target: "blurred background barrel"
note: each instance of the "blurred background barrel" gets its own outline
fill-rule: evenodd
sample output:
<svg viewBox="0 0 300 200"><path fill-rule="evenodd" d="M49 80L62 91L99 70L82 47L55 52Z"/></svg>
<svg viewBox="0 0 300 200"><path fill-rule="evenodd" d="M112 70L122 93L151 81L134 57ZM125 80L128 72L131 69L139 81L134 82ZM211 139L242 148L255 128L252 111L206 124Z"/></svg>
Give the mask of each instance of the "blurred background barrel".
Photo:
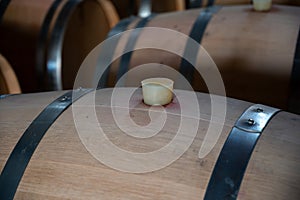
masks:
<svg viewBox="0 0 300 200"><path fill-rule="evenodd" d="M21 91L18 80L11 66L5 58L0 54L0 95L3 94L14 94L21 93Z"/></svg>
<svg viewBox="0 0 300 200"><path fill-rule="evenodd" d="M141 5L141 3L148 1L147 3L150 3L151 8L150 10L155 13L166 12L176 11L180 11L185 9L185 4L184 0L134 0L111 0L111 1L115 7L120 17L120 18L124 18L128 17L132 15L138 15L138 12Z"/></svg>
<svg viewBox="0 0 300 200"><path fill-rule="evenodd" d="M206 28L202 27L204 32L201 44L205 48L216 64L222 76L225 85L227 96L235 98L265 104L285 109L287 109L290 87L290 79L292 71L298 36L300 21L300 7L273 5L272 9L268 12L254 12L251 5L245 5L243 6L225 6L213 14ZM156 15L147 23L146 27L160 27L172 29L183 33L189 35L197 18L208 10L194 10ZM150 49L144 49L133 52L129 65L129 69L142 64L151 63L155 63L167 65L179 70L182 61L180 57L163 51ZM167 40L168 36L148 34L146 31L141 33L136 40L135 48L142 46L143 40L151 40L159 41L166 46L172 42ZM113 86L116 81L120 63L120 58L112 65L109 76L108 86ZM192 84L195 90L200 91L207 92L206 86L203 80L199 74L195 72ZM200 61L195 65L205 68L205 61ZM186 48L181 45L181 49ZM201 26L195 28L201 29ZM122 42L126 44L127 40Z"/></svg>
<svg viewBox="0 0 300 200"><path fill-rule="evenodd" d="M12 0L5 11L2 20L0 28L0 51L11 63L19 79L23 92L33 92L46 89L54 90L52 89L72 88L76 73L81 63L87 54L98 44L105 39L108 32L119 20L118 16L110 1L106 0L30 0L24 1ZM53 79L59 79L61 83L54 85L47 85Z"/></svg>
<svg viewBox="0 0 300 200"><path fill-rule="evenodd" d="M247 4L251 4L252 0L185 0L186 7L187 9L192 8L196 8L208 6L217 5L230 5ZM300 0L272 0L273 3L276 4L295 5L300 6Z"/></svg>

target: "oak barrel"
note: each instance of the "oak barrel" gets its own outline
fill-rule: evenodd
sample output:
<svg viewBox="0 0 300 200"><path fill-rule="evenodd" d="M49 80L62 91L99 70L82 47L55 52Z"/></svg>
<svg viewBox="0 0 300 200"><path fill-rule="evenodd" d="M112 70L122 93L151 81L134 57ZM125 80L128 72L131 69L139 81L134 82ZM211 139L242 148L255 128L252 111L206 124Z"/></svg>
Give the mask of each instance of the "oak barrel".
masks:
<svg viewBox="0 0 300 200"><path fill-rule="evenodd" d="M130 16L131 15L138 15L141 5L145 3L147 7L148 5L150 10L151 11L155 13L166 12L176 11L180 11L185 9L185 4L184 0L163 0L165 1L157 0L111 0L111 1L114 5L120 17L121 18L125 18Z"/></svg>
<svg viewBox="0 0 300 200"><path fill-rule="evenodd" d="M209 6L214 5L229 5L246 4L250 4L253 2L250 0L185 0L186 6L188 8L193 8ZM300 0L272 0L272 3L275 4L293 5L298 6L300 5Z"/></svg>
<svg viewBox="0 0 300 200"><path fill-rule="evenodd" d="M116 12L110 1L106 0L80 0L76 1L70 0L31 0L25 1L11 0L7 8L4 13L0 28L0 50L5 57L10 60L20 82L23 92L32 92L46 89L51 90L66 88L72 88L76 73L82 61L89 52L98 44L105 39L107 33L119 20ZM53 84L53 80L58 81Z"/></svg>
<svg viewBox="0 0 300 200"><path fill-rule="evenodd" d="M0 54L0 95L3 94L14 94L21 93L21 91L18 80L16 76L14 71L11 66L5 58Z"/></svg>
<svg viewBox="0 0 300 200"><path fill-rule="evenodd" d="M119 128L113 115L113 108L117 111L129 109L123 105L111 104L112 89L101 89L95 95L95 108L89 103L95 93L86 94L73 105L80 111L75 113L70 107L58 117L45 134L34 153L17 188L15 199L161 199L203 199L210 178L215 164L226 139L237 120L252 103L228 98L226 115L224 124L220 124L219 120L213 121L214 127L224 125L220 137L210 153L201 159L197 156L205 136L211 116L209 95L202 93L196 93L196 99L201 111L201 118L195 118L191 115L184 116L180 114L185 106L189 106L192 102L187 96L191 96L191 91L176 90L173 102L165 107L167 116L165 124L157 135L144 139L127 135ZM234 192L238 199L248 200L259 199L271 200L276 199L300 199L300 176L299 172L300 162L300 140L299 134L300 116L284 112L279 112L272 117L258 140L247 167L239 192ZM98 161L83 144L80 138L89 137L88 142L97 148L101 147L93 138L101 133L91 127L101 126L108 139L117 146L127 152L145 153L154 151L165 146L174 139L182 120L188 120L187 125L193 121L199 122L197 134L188 150L177 160L161 169L145 173L129 173L120 171ZM1 189L6 187L5 179L14 177L4 177L3 168L18 141L24 145L24 149L19 150L21 155L28 156L31 151L31 141L38 137L39 129L26 139L21 137L23 133L46 106L56 99L56 105L65 106L65 91L54 92L16 95L7 97L0 100L0 125L1 129L0 138L0 185ZM141 91L137 89L131 97L129 103L130 109L127 115L122 116L130 119L141 127L137 134L150 122L149 109L142 101ZM112 153L111 158L115 157L127 163L128 167L135 167L130 164L131 160ZM180 139L177 149L181 147L180 142L191 136L192 127L188 127L185 137ZM133 90L130 88L121 88L118 94L125 95ZM43 119L46 124L58 107L52 107L51 114ZM226 179L228 188L234 187L234 180ZM89 111L94 109L99 122L95 121ZM159 118L163 111L159 109L151 115ZM145 167L152 165L154 160L145 160ZM21 156L16 165L22 165L24 160ZM74 124L74 118L86 120L76 122L77 130ZM231 153L240 152L233 145ZM219 199L235 199L232 195ZM4 196L5 190L0 190L0 196ZM179 103L176 99L186 98ZM257 110L263 114L264 109ZM248 132L249 136L256 134ZM233 171L240 170L234 167ZM149 132L153 130L148 127ZM13 171L15 177L17 172Z"/></svg>
<svg viewBox="0 0 300 200"><path fill-rule="evenodd" d="M270 12L266 12L262 13L253 11L251 6L247 5L242 6L225 6L211 11L208 9L196 9L180 12L167 13L154 16L148 20L145 27L159 27L171 29L185 34L191 36L191 32L196 31L196 37L202 34L204 36L197 39L212 58L216 64L222 76L225 85L227 96L253 102L266 104L284 109L287 109L289 96L291 76L293 66L296 52L296 46L298 38L300 21L300 7L274 5ZM128 63L128 69L147 63L155 63L167 65L179 70L181 69L182 61L180 57L173 54L158 50L148 49L141 49L143 50L134 51ZM163 46L177 45L179 50L187 48L186 44L177 44L176 41L170 41L167 35L155 35L148 31L141 31L135 41L134 48L142 48L144 44L150 41L159 41ZM108 86L114 85L121 66L119 59L111 67ZM208 91L199 74L194 74L191 82L195 90L200 91ZM124 38L116 48L116 52L120 52L129 42L128 38ZM200 59L195 67L208 68L206 60ZM137 22L130 24L130 28L136 27ZM198 25L196 25L196 18Z"/></svg>

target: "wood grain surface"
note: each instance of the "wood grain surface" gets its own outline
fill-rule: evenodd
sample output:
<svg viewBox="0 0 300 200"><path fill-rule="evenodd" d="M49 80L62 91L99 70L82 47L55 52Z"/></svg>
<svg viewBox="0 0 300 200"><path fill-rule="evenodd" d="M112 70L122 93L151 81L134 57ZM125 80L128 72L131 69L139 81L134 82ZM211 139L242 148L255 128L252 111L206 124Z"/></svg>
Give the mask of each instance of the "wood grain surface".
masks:
<svg viewBox="0 0 300 200"><path fill-rule="evenodd" d="M180 158L170 165L160 170L148 173L134 174L122 172L113 169L101 163L88 152L81 141L75 127L71 107L61 115L48 131L42 140L32 158L19 185L15 199L196 199L202 199L215 163L222 147L230 131L236 120L252 103L246 102L228 98L226 118L221 136L211 152L203 159L198 159L198 153L209 124L210 114L210 99L208 95L203 93L197 93L201 114L197 136L191 146ZM300 179L299 169L300 165L300 144L299 133L300 117L286 112L282 112L274 117L263 133L253 153L244 178L238 198L243 200L264 199L268 200L281 199L299 199L300 195L299 183ZM174 138L180 122L180 106L176 101L166 107L167 115L167 121L161 132L153 137L145 139L134 138L125 134L117 125L112 115L111 97L112 89L104 89L98 91L95 96L95 110L100 124L109 140L120 148L134 152L148 152L161 148ZM19 95L13 96L0 100L0 169L1 171L7 159L19 138L32 121L42 110L49 103L65 92L55 92ZM148 106L144 105L142 101L141 91L137 90L129 101L135 105L131 108L129 117L136 123L143 126L149 124ZM78 105L83 106L80 114L87 119L91 117L88 112L83 112L93 106L83 103L93 94L89 94L78 101ZM191 92L178 90L176 98ZM93 124L87 124L82 129L88 131ZM91 132L96 136L99 132ZM94 123L92 119L89 123Z"/></svg>
<svg viewBox="0 0 300 200"><path fill-rule="evenodd" d="M116 11L109 0L82 0L70 14L65 27L61 27L60 30L65 28L65 32L53 33L54 27L57 22L57 18L66 4L67 0L63 0L56 9L53 17L50 22L50 27L43 44L46 49L37 49L39 39L42 26L46 15L53 4L55 0L28 0L24 1L12 0L4 14L0 28L0 51L11 63L20 82L23 92L29 93L30 92L42 91L47 87L42 83L47 83L46 65L49 58L50 51L49 47L55 42L50 39L54 34L61 34L62 42L61 52L53 52L59 54L61 61L62 71L63 87L67 89L72 88L76 73L86 55L97 45L105 39L108 32L119 20ZM42 65L41 70L45 73L40 76L37 71L37 54L42 52ZM40 79L46 79L40 83L37 81Z"/></svg>
<svg viewBox="0 0 300 200"><path fill-rule="evenodd" d="M274 5L270 12L255 12L250 5L242 6L224 6L218 12L214 14L205 31L201 44L208 54L200 51L195 68L202 69L207 72L211 69L209 60L212 59L218 68L224 81L226 92L229 97L259 103L265 104L286 109L289 95L289 86L300 22L300 8L295 6L286 6ZM204 10L194 9L189 11L167 13L158 15L149 22L146 27L159 27L174 30L189 35L191 29L197 17ZM133 52L130 63L129 69L148 63L153 63L153 71L157 71L162 65L166 65L178 70L181 62L181 58L173 53L158 49L141 49ZM179 53L185 49L185 44L180 40L171 40L171 36L167 34L156 35L150 31L142 31L137 39L135 49L143 48L149 42L160 44L162 48L176 45ZM192 85L195 90L203 92L207 92L207 87L202 77L196 72ZM119 59L112 66L108 85L113 86L116 82L116 77L119 67ZM119 53L123 51L128 39L122 38L116 50Z"/></svg>
<svg viewBox="0 0 300 200"><path fill-rule="evenodd" d="M6 59L0 54L0 94L14 94L21 93L21 91L18 80L15 74L13 69Z"/></svg>

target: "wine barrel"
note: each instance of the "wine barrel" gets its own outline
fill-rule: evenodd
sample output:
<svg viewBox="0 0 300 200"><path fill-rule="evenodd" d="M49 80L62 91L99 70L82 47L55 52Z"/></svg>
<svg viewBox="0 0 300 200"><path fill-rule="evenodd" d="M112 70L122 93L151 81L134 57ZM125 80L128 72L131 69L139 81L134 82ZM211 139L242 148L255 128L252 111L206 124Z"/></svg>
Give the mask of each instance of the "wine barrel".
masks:
<svg viewBox="0 0 300 200"><path fill-rule="evenodd" d="M247 4L251 4L252 2L252 0L187 0L185 1L186 5L186 8L190 9L191 8L196 8L208 6L217 5L228 5ZM271 1L275 4L277 4L294 5L299 6L300 4L300 0L273 0Z"/></svg>
<svg viewBox="0 0 300 200"><path fill-rule="evenodd" d="M299 173L300 161L300 140L299 134L300 116L284 112L280 112L276 109L259 105L252 107L252 103L227 98L227 112L224 125L217 120L213 122L215 126L224 126L219 139L211 152L204 157L199 158L198 153L205 137L211 116L209 95L202 93L197 93L196 99L201 109L201 118L180 114L180 109L191 104L190 97L180 102L176 100L192 95L190 91L176 90L173 102L165 107L167 115L166 122L158 134L146 139L133 137L125 134L118 126L113 115L113 108L117 111L129 108L123 105L111 104L112 89L101 89L94 93L90 92L73 104L73 111L68 107L72 101L69 97L73 94L65 91L42 93L26 94L10 96L0 100L1 119L0 148L0 195L1 199L69 199L196 199L242 199L246 200L259 199L271 200L276 199L298 199L300 195L300 177ZM180 139L175 136L182 120L199 122L200 129L196 127L197 134L188 150L178 159L161 169L143 173L133 173L123 172L99 161L85 147L81 141L85 136L90 138L86 141L96 148L102 148L95 139L100 133L91 127L101 126L107 137L112 143L127 152L144 153L147 159L147 152L152 152L167 145L173 140L178 140L178 150L186 139L192 137L191 126L185 133L185 137ZM149 122L149 107L142 102L141 89L137 89L129 100L130 112L126 116L142 127L138 132L142 132ZM254 149L250 158L243 153L245 140L251 143L252 139L260 135L257 143L249 146ZM113 152L108 155L118 161L127 163L125 167L136 169L134 165L134 161L126 157L121 158ZM220 178L218 182L227 188L219 190L218 184L213 192L208 190L213 184L216 169L220 169ZM239 172L245 163L246 167L245 174L232 178L231 173ZM90 90L81 89L74 91L77 99ZM155 160L145 159L143 163L137 163L145 167L152 165ZM118 93L127 94L133 89L129 88L121 88ZM235 131L239 142L235 144L230 142ZM90 109L94 109L99 122L95 121L90 113ZM251 115L251 120L244 121L243 116L246 112ZM209 195L222 193L223 197L213 198ZM90 99L94 99L95 94L95 107L90 104ZM76 128L74 124L74 118L86 120L76 122ZM233 167L225 172L223 168L227 165ZM236 127L245 125L246 129L241 130ZM224 155L224 150L229 149L228 155ZM240 177L242 182L239 189L238 184ZM74 114L74 107L80 110ZM158 109L156 115L164 111ZM257 128L261 130L252 132ZM166 158L163 153L162 159ZM239 131L243 132L240 136Z"/></svg>
<svg viewBox="0 0 300 200"><path fill-rule="evenodd" d="M244 6L226 6L219 8L195 9L181 12L161 14L147 19L147 23L144 23L145 27L159 27L171 29L186 34L200 43L212 58L216 64L222 76L225 85L227 96L234 98L264 104L284 109L288 109L288 104L292 79L291 77L299 77L299 73L295 70L295 76L292 75L293 68L298 68L296 62L296 49L300 23L299 19L300 15L300 7L274 5L270 12L257 12L253 11L251 6ZM141 49L133 52L130 58L124 63L117 59L111 66L107 86L113 86L118 79L128 70L140 65L147 63L156 63L170 66L182 72L186 77L193 76L189 79L194 89L198 91L207 92L207 89L200 75L191 71L190 66L182 60L179 56L159 50L147 49ZM170 41L167 35L155 35L148 31L141 31L138 36L135 35L135 44L127 38L120 40L119 44L116 48L116 52L123 51L124 46L132 46L137 49L142 47L150 40L155 41L162 44L162 46L178 45L179 50L185 49L185 54L190 55L189 48L186 44L176 44L176 41ZM205 59L198 59L195 66L208 70L211 68L207 64ZM130 28L137 27L137 22L133 22ZM300 89L295 84L295 91Z"/></svg>
<svg viewBox="0 0 300 200"><path fill-rule="evenodd" d="M21 91L18 80L14 72L14 71L6 59L0 54L0 94L14 94L21 93Z"/></svg>
<svg viewBox="0 0 300 200"><path fill-rule="evenodd" d="M4 14L0 28L0 50L5 57L10 60L20 82L23 92L33 92L46 89L52 90L66 88L72 88L76 73L81 63L87 54L98 44L105 39L106 35L110 29L117 23L119 19L113 6L108 0L49 0L41 1L35 0L23 1L11 0ZM52 85L53 80L58 81Z"/></svg>
<svg viewBox="0 0 300 200"><path fill-rule="evenodd" d="M117 0L111 0L111 1L114 5L120 17L120 18L124 18L128 17L132 15L138 15L141 11L141 7L143 7L151 12L158 13L163 12L180 11L185 9L185 2L182 0L166 0L162 1L158 0L121 0L123 1Z"/></svg>

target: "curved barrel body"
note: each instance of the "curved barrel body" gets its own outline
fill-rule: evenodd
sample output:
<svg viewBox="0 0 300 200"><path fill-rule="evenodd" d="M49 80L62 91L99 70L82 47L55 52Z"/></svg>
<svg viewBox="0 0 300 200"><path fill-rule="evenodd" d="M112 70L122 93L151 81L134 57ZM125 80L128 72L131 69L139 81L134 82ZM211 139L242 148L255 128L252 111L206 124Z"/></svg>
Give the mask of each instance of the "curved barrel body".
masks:
<svg viewBox="0 0 300 200"><path fill-rule="evenodd" d="M12 94L21 93L21 91L18 80L14 72L14 71L6 59L0 54L0 94Z"/></svg>
<svg viewBox="0 0 300 200"><path fill-rule="evenodd" d="M163 12L180 11L185 9L185 4L184 0L163 0L165 1L157 0L121 0L123 1L115 0L110 0L114 5L120 17L121 18L125 18L130 16L131 15L138 15L141 5L145 4L148 8L146 8L155 13Z"/></svg>
<svg viewBox="0 0 300 200"><path fill-rule="evenodd" d="M98 121L94 121L88 110L94 109L93 105L89 103L89 97L93 97L93 92L85 95L74 104L81 112L74 113L70 107L57 118L42 138L33 154L17 187L15 199L159 199L203 199L210 178L223 146L237 120L252 103L231 99L227 99L227 112L224 125L221 134L211 152L203 158L199 158L198 154L208 129L211 116L209 95L202 93L196 93L201 112L201 118L197 119L199 123L199 127L191 145L183 155L172 163L159 170L137 174L124 172L111 168L109 164L98 161L83 144L80 140L89 135L88 143L97 149L103 147L98 144L96 139L100 132L93 129L94 126L100 126L109 140L119 148L127 152L143 153L152 152L167 145L173 140L178 140L176 136L181 120L191 121L193 116L180 116L180 107L191 104L188 97L180 103L176 100L190 95L190 91L175 90L177 96L165 109L167 116L166 122L158 134L148 138L135 137L125 134L119 127L112 112L128 108L121 105L117 106L111 106L112 89L101 89L95 94L95 111ZM300 148L299 131L300 117L286 112L279 112L273 116L264 128L251 156L240 188L234 195L243 200L262 199L268 200L279 199L298 199L300 193L299 176L300 158L299 152ZM12 177L4 177L3 168L18 141L24 142L23 133L35 119L49 103L58 98L60 105L67 97L57 98L64 95L65 91L55 92L30 94L11 96L0 100L0 125L1 129L0 138L0 171L2 171L0 182L1 189L6 186L6 181ZM149 123L149 107L142 102L141 90L137 90L130 99L129 103L130 109L127 115L122 115L142 127ZM29 147L20 150L20 155L28 156L31 146L30 141L40 134L40 130L35 129L34 135L29 135L28 143L23 143ZM112 153L111 157L117 164L120 160L126 162L128 167L132 167L131 160L125 157ZM180 139L178 149L187 137L192 137L192 133L187 131L185 137ZM142 162L146 167L153 165L153 160L149 159ZM56 112L49 112L41 122L48 123L47 119ZM234 187L234 180L226 179L228 188ZM78 121L75 127L74 121L75 117L81 117L89 122ZM239 148L231 145L231 150L234 155L239 152ZM17 162L17 168L24 163L22 157ZM120 92L126 94L130 91L124 87ZM218 120L212 122L216 125L220 125ZM12 175L16 176L17 172L13 170ZM256 109L263 114L263 109ZM237 171L239 167L230 170ZM0 190L2 196L5 190ZM61 109L58 107L52 109ZM207 142L215 142L211 140Z"/></svg>
<svg viewBox="0 0 300 200"><path fill-rule="evenodd" d="M230 97L287 109L290 92L290 86L295 57L299 31L299 27L300 7L274 5L270 12L254 12L251 6L225 6L213 11L206 9L195 9L181 12L177 12L157 15L150 18L144 27L159 27L171 29L185 34L199 42L212 58L217 66L220 72L224 82L227 95ZM148 63L155 63L167 65L183 72L186 68L181 58L171 53L155 49L144 49L133 52L125 68L131 69L136 66ZM188 44L177 44L176 41L170 41L167 35L156 35L152 34L148 31L141 31L137 37L133 46L135 49L142 48L148 41L152 40L165 46L176 44L180 50L184 50L186 54L190 56ZM207 91L205 84L199 74L195 73L190 81L194 89L198 91ZM111 86L116 82L116 74L120 73L121 65L117 60L112 66L108 85ZM206 63L207 58L202 58L197 60L196 67L210 70ZM116 51L120 52L125 46L129 44L129 38L120 40L120 46L116 46ZM128 28L137 27L137 22L133 22Z"/></svg>
<svg viewBox="0 0 300 200"><path fill-rule="evenodd" d="M194 8L207 6L216 5L231 5L246 4L250 4L253 2L250 0L187 0L185 1L187 8ZM298 6L300 5L300 1L298 0L272 0L272 3L275 4L293 5Z"/></svg>
<svg viewBox="0 0 300 200"><path fill-rule="evenodd" d="M114 8L110 2L106 0L80 0L76 1L62 0L49 0L41 1L37 0L23 1L11 0L3 16L0 28L0 51L11 63L19 79L23 92L32 92L46 89L51 90L66 88L72 88L76 73L81 63L87 54L98 44L105 39L107 34L111 28L117 23L119 19ZM55 80L56 84L51 83Z"/></svg>

